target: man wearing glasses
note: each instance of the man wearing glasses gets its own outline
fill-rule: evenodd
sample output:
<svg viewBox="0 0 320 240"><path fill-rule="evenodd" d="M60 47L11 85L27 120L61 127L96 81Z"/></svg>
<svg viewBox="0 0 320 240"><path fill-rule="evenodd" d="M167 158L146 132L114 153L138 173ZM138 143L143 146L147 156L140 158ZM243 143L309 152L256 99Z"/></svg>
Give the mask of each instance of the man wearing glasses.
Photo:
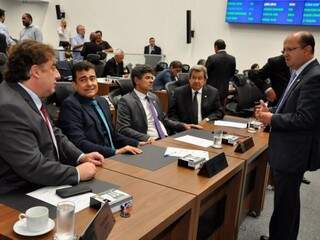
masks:
<svg viewBox="0 0 320 240"><path fill-rule="evenodd" d="M290 80L286 89L276 108L269 110L265 103L261 101L260 107L256 113L257 119L266 125L270 125L271 129L269 141L269 154L270 164L274 180L275 193L274 208L269 227L270 240L293 240L297 239L299 230L300 212L300 187L304 172L317 170L320 166L320 127L318 123L320 119L320 99L319 95L320 89L320 66L318 62L314 57L315 40L312 34L308 32L297 32L287 37L284 42L283 54L288 67L292 70ZM269 239L268 237L262 236L261 239Z"/></svg>

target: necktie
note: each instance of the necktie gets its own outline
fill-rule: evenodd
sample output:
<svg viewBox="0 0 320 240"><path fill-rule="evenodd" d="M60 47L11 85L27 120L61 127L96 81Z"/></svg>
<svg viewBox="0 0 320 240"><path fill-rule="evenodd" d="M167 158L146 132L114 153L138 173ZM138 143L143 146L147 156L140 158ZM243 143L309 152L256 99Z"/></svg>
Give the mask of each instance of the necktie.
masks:
<svg viewBox="0 0 320 240"><path fill-rule="evenodd" d="M288 94L290 89L295 81L296 76L297 76L295 71L293 72L292 72L288 85L284 93L281 98L277 107L276 112L277 113L279 112L283 104L287 97L287 93Z"/></svg>
<svg viewBox="0 0 320 240"><path fill-rule="evenodd" d="M150 110L154 121L155 127L158 133L160 139L166 138L165 137L165 135L162 129L160 123L160 119L159 121L158 116L156 112L155 108L153 104L150 100L148 96L146 96L146 100L148 101Z"/></svg>
<svg viewBox="0 0 320 240"><path fill-rule="evenodd" d="M104 114L101 108L98 104L96 100L93 100L91 103L91 104L94 108L98 114L103 123L104 126L107 132L108 136L108 140L110 144L110 146L114 149L115 149L112 139L110 129L107 122Z"/></svg>
<svg viewBox="0 0 320 240"><path fill-rule="evenodd" d="M195 90L193 99L192 104L192 110L193 116L192 123L194 124L198 124L198 101L197 99L198 91L196 91Z"/></svg>
<svg viewBox="0 0 320 240"><path fill-rule="evenodd" d="M43 119L46 125L49 132L54 145L57 153L58 159L59 157L59 153L57 145L57 142L54 134L53 131L52 127L49 120L49 116L46 108L44 104L42 104L40 110L43 116Z"/></svg>

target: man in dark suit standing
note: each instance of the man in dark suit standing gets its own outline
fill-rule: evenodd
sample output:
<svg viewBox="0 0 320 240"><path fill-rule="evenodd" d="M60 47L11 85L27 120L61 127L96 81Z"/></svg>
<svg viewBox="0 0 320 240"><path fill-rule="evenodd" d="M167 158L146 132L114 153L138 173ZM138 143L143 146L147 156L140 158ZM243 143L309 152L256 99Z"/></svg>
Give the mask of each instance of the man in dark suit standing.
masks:
<svg viewBox="0 0 320 240"><path fill-rule="evenodd" d="M256 112L257 119L266 125L270 125L271 129L269 141L269 159L274 181L275 192L274 209L271 219L269 228L270 240L296 240L299 232L300 212L300 187L304 172L317 170L320 166L320 129L319 125L320 115L320 100L319 96L320 88L320 66L318 62L314 57L315 40L311 33L307 32L298 32L287 37L284 42L283 52L287 65L292 71L289 83L283 95L274 111L269 111L265 103L261 102L260 108ZM268 239L264 235L260 239Z"/></svg>
<svg viewBox="0 0 320 240"><path fill-rule="evenodd" d="M261 69L257 70L249 70L249 77L256 85L261 91L265 93L266 97L269 102L269 106L276 106L279 100L282 96L288 84L290 77L290 69L287 65L284 56L280 55L275 57L269 58L267 62ZM266 82L269 78L270 82Z"/></svg>
<svg viewBox="0 0 320 240"><path fill-rule="evenodd" d="M103 76L110 76L123 77L123 75L128 74L125 71L123 60L124 60L124 52L120 49L116 49L114 52L114 57L108 60L106 63L104 70Z"/></svg>
<svg viewBox="0 0 320 240"><path fill-rule="evenodd" d="M149 45L144 47L144 54L150 54L157 55L161 55L161 48L159 46L155 45L155 39L154 37L150 37L149 40Z"/></svg>
<svg viewBox="0 0 320 240"><path fill-rule="evenodd" d="M105 157L128 152L134 154L141 153L141 150L135 147L140 143L137 140L126 137L114 130L112 123L112 118L108 102L103 97L97 96L98 90L98 83L96 78L95 69L91 63L85 61L75 64L72 71L73 75L73 85L75 90L75 94L70 96L63 102L59 117L59 125L66 136L80 149L85 152L97 151Z"/></svg>
<svg viewBox="0 0 320 240"><path fill-rule="evenodd" d="M0 89L0 193L2 194L17 190L27 190L25 189L49 185L53 186L70 184L74 185L79 183L79 181L86 180L93 178L96 172L96 165L100 165L103 160L103 156L96 152L85 154L72 144L61 132L62 131L51 124L46 108L42 103L41 99L50 95L54 92L56 82L60 77L55 64L55 55L54 51L50 46L31 40L27 40L19 44L14 46L10 53L8 63L8 69L5 81L1 83Z"/></svg>
<svg viewBox="0 0 320 240"><path fill-rule="evenodd" d="M181 131L187 129L189 129L195 125L191 124L184 124L180 122L169 120L162 111L158 97L154 94L150 92L152 89L154 77L152 68L147 65L142 65L134 68L131 74L131 79L134 86L134 90L121 98L118 104L117 123L117 128L119 132L129 137L134 138L140 141L145 141L152 142L157 139L161 139L169 135L167 131Z"/></svg>
<svg viewBox="0 0 320 240"><path fill-rule="evenodd" d="M209 85L206 85L207 76L207 72L205 67L201 65L197 65L192 67L189 73L189 84L175 89L174 93L169 105L169 109L168 116L170 119L186 123L190 123L197 124L204 119L208 121L222 119L224 115L224 113L220 103L220 99L218 91L213 87Z"/></svg>
<svg viewBox="0 0 320 240"><path fill-rule="evenodd" d="M208 79L207 83L212 86L218 89L221 101L221 104L224 108L225 104L225 100L228 94L229 81L233 79L235 73L236 67L236 61L234 57L226 53L226 43L220 39L215 41L214 46L215 54L208 57L206 62L206 66L208 73Z"/></svg>

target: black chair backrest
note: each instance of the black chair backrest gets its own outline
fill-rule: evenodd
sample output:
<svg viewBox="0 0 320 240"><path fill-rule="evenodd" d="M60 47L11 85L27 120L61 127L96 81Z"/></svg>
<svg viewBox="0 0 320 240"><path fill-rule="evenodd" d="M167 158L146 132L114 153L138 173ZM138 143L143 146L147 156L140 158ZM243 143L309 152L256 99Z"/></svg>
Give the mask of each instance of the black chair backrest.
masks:
<svg viewBox="0 0 320 240"><path fill-rule="evenodd" d="M54 101L58 107L60 107L65 99L70 95L74 93L74 88L73 90L72 82L57 82L56 88Z"/></svg>
<svg viewBox="0 0 320 240"><path fill-rule="evenodd" d="M240 86L235 86L237 93L236 97L238 104L238 109L246 109L254 107L256 101L258 101L261 99L263 99L263 94L257 87L254 83L248 80L244 85Z"/></svg>
<svg viewBox="0 0 320 240"><path fill-rule="evenodd" d="M57 69L59 72L61 76L61 80L63 81L72 80L72 65L73 65L72 61L62 60L64 61L58 61L57 64Z"/></svg>
<svg viewBox="0 0 320 240"><path fill-rule="evenodd" d="M190 65L186 64L182 64L182 73L188 73L190 69Z"/></svg>
<svg viewBox="0 0 320 240"><path fill-rule="evenodd" d="M95 65L95 69L97 78L103 77L104 70L106 62L102 61L98 61L100 62L97 64L93 64Z"/></svg>
<svg viewBox="0 0 320 240"><path fill-rule="evenodd" d="M172 81L165 84L165 89L167 92L169 101L171 100L169 99L173 96L175 88L179 87L180 86L178 81Z"/></svg>
<svg viewBox="0 0 320 240"><path fill-rule="evenodd" d="M100 62L100 55L98 54L88 54L86 58L86 60L92 63L93 64L99 64Z"/></svg>
<svg viewBox="0 0 320 240"><path fill-rule="evenodd" d="M119 86L120 90L120 92L122 96L132 91L133 91L134 87L132 81L129 79L117 79L116 81Z"/></svg>
<svg viewBox="0 0 320 240"><path fill-rule="evenodd" d="M156 65L155 70L156 73L163 71L163 70L168 68L168 63L164 62L160 62Z"/></svg>

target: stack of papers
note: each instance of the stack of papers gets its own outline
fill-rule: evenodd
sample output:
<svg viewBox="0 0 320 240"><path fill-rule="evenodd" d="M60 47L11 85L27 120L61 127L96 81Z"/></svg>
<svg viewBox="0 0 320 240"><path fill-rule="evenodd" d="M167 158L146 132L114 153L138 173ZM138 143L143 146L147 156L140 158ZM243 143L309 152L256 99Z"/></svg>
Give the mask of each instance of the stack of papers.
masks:
<svg viewBox="0 0 320 240"><path fill-rule="evenodd" d="M44 202L48 203L56 207L58 203L64 201L71 201L75 203L75 212L78 212L90 206L90 197L96 194L92 193L87 193L67 198L62 198L57 195L56 194L56 190L68 187L71 187L71 185L65 185L63 186L56 186L44 187L36 190L27 194L27 195L40 200Z"/></svg>
<svg viewBox="0 0 320 240"><path fill-rule="evenodd" d="M209 147L213 145L213 141L212 141L205 139L197 137L195 137L190 135L186 135L181 137L175 138L175 140L184 142L199 146L204 147Z"/></svg>
<svg viewBox="0 0 320 240"><path fill-rule="evenodd" d="M165 152L164 156L178 157L180 158L184 157L188 155L190 155L194 157L205 158L203 159L207 160L209 159L209 155L207 151L197 150L193 150L181 148L168 147Z"/></svg>
<svg viewBox="0 0 320 240"><path fill-rule="evenodd" d="M238 128L247 128L247 123L243 123L228 121L220 120L216 120L218 121L214 121L214 125L219 126L233 127Z"/></svg>

